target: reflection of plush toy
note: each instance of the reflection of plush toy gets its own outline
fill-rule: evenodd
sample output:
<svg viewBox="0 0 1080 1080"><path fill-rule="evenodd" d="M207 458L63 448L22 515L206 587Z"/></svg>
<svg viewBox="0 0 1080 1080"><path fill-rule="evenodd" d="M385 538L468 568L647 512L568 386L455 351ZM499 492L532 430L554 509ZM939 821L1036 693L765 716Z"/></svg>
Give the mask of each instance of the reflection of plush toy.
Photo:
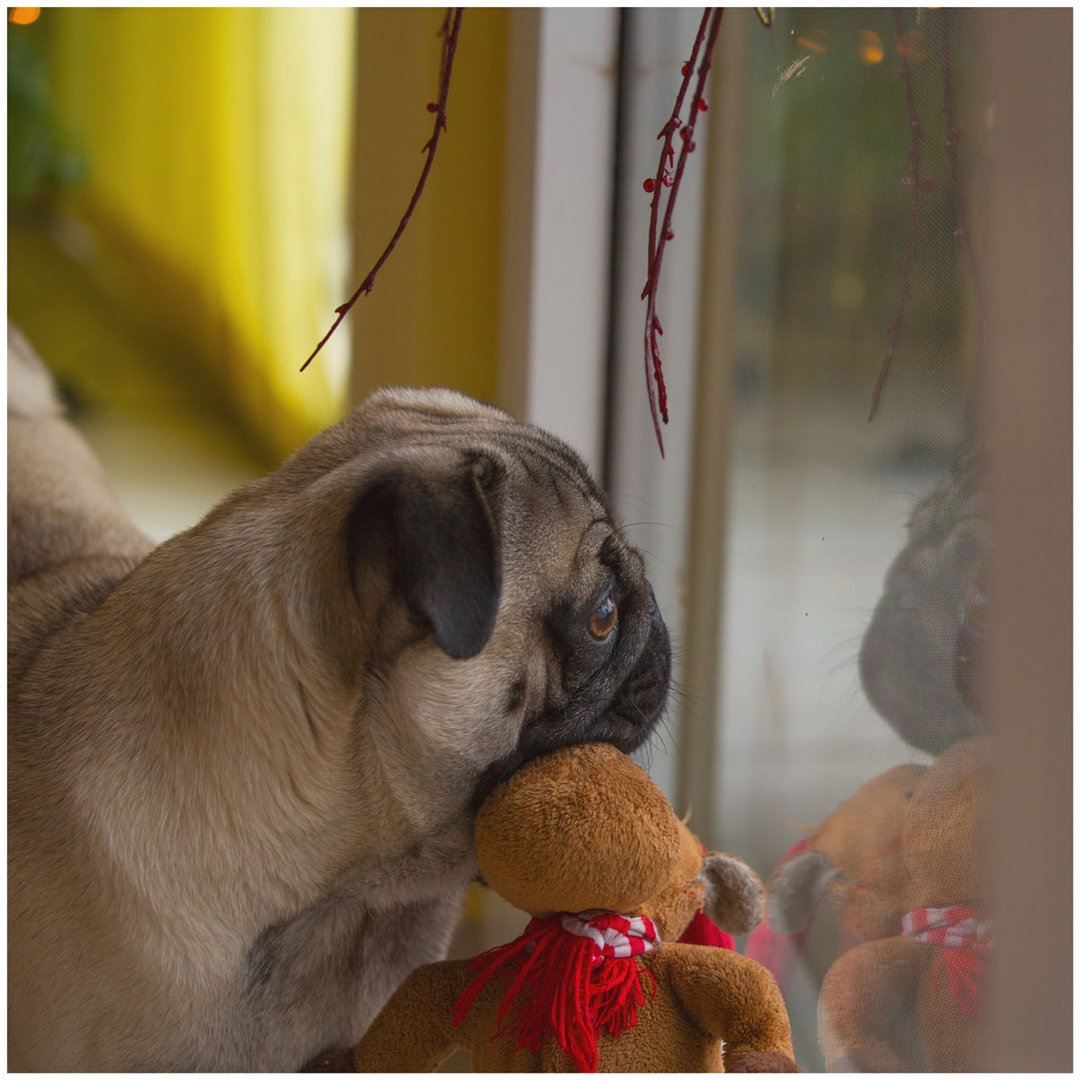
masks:
<svg viewBox="0 0 1080 1080"><path fill-rule="evenodd" d="M981 1024L989 932L985 909L983 829L987 818L988 739L970 739L955 744L930 766L901 766L871 780L809 836L806 850L785 862L769 880L768 920L778 930L791 931L804 925L823 896L837 908L845 926L863 941L834 961L822 984L819 1005L819 1037L828 1069L871 1071L970 1071L986 1067L980 1052L986 1036Z"/></svg>
<svg viewBox="0 0 1080 1080"><path fill-rule="evenodd" d="M834 908L847 931L861 942L893 935L907 907L908 875L902 849L903 826L913 793L927 771L924 765L904 765L893 768L868 782L811 833L799 853L790 856L774 873L768 883L767 920L774 929L789 933L804 928L823 898Z"/></svg>
<svg viewBox="0 0 1080 1080"><path fill-rule="evenodd" d="M477 817L477 860L489 886L534 917L520 938L469 961L448 961L419 968L397 990L354 1051L359 1071L411 1071L434 1068L456 1045L470 1049L474 1068L481 1071L794 1071L788 1018L780 994L767 970L731 950L676 942L702 906L723 929L742 934L758 922L762 903L761 882L733 856L701 853L701 847L642 769L605 744L562 749L530 763L488 798Z"/></svg>

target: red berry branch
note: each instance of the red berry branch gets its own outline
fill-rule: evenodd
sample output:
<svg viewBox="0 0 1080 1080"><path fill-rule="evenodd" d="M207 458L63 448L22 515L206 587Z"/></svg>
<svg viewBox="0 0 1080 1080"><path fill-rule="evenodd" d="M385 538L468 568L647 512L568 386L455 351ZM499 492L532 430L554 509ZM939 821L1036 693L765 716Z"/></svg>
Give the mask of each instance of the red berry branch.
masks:
<svg viewBox="0 0 1080 1080"><path fill-rule="evenodd" d="M956 121L952 77L952 64L950 12L946 9L941 11L942 20L942 110L945 127L945 146L948 154L950 178L955 202L956 223L953 236L959 240L967 260L969 273L978 311L978 269L970 231L967 224L966 213L967 202L959 156L959 148L962 133Z"/></svg>
<svg viewBox="0 0 1080 1080"><path fill-rule="evenodd" d="M335 309L337 318L301 367L301 371L305 370L329 339L360 297L372 292L377 274L390 255L404 231L417 205L432 167L441 133L446 130L446 107L463 8L449 8L446 13L439 33L442 43L439 98L427 105L427 111L435 115L433 134L420 151L427 155L421 174L403 217L386 247L370 271L349 299Z"/></svg>
<svg viewBox="0 0 1080 1080"><path fill-rule="evenodd" d="M920 177L920 150L923 133L917 110L913 78L904 43L903 21L901 11L894 11L898 49L900 74L904 87L911 141L908 157L908 172L901 182L912 192L906 237L901 266L901 288L896 309L889 327L886 353L873 390L868 422L873 420L879 406L883 388L889 376L893 358L898 350L906 315L907 304L911 294L911 276L916 256L920 200L922 195L933 191L932 181Z"/></svg>
<svg viewBox="0 0 1080 1080"><path fill-rule="evenodd" d="M643 189L651 194L648 263L648 278L640 297L647 301L644 339L646 382L650 408L661 457L664 453L660 422L668 423L667 394L663 374L658 340L663 330L656 312L658 288L666 244L674 237L671 227L674 207L688 156L695 149L694 132L698 116L708 108L704 90L724 9L705 8L690 56L681 68L683 79L670 117L656 137L663 140L657 173L643 182ZM697 79L690 99L688 116L684 121L680 115L696 66ZM682 143L676 164L674 144L676 131ZM661 216L661 202L665 189L668 193Z"/></svg>

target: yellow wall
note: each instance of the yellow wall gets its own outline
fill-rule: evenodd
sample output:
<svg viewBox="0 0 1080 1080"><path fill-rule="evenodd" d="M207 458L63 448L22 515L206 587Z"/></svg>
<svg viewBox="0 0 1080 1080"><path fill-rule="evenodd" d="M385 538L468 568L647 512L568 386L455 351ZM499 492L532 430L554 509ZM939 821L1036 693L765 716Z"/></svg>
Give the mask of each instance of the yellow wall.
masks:
<svg viewBox="0 0 1080 1080"><path fill-rule="evenodd" d="M438 96L441 9L347 9L77 8L49 12L53 81L61 118L90 155L90 177L74 203L140 267L148 299L158 297L195 345L194 378L221 380L247 426L275 457L288 452L372 388L385 384L449 385L491 400L497 392L507 10L469 9L464 15L448 105L448 125L417 212L369 297L364 297L304 374L297 369L334 319L334 311L369 270L398 224L422 168L433 119L424 106Z"/></svg>
<svg viewBox="0 0 1080 1080"><path fill-rule="evenodd" d="M352 393L356 400L378 385L447 385L489 400L495 399L498 362L499 292L508 11L496 9L467 9L463 17L447 109L447 123L426 188L408 229L379 275L373 293L360 299L352 312L354 354ZM366 275L399 223L424 163L421 149L431 134L433 119L424 106L437 98L443 9L364 9L357 15L355 236L357 284Z"/></svg>
<svg viewBox="0 0 1080 1080"><path fill-rule="evenodd" d="M346 217L355 15L348 9L76 9L50 12L53 80L62 119L89 153L92 170L76 206L107 228L145 268L147 289L167 292L160 298L192 338L205 364L195 377L226 379L233 401L261 441L280 455L341 413L345 396L348 341L335 342L302 377L297 369L325 329L344 282L348 256Z"/></svg>

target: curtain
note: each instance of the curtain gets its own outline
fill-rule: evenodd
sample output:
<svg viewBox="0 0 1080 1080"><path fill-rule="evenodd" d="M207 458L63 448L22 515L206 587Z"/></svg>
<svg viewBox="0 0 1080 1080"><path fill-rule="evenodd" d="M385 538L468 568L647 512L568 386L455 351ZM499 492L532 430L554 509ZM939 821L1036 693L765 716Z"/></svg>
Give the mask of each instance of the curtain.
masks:
<svg viewBox="0 0 1080 1080"><path fill-rule="evenodd" d="M340 414L344 408L349 354L348 320L306 373L299 367L333 319L333 309L348 293L349 235L347 217L355 13L348 9L80 9L54 9L50 56L59 112L90 158L89 178L75 205L125 247L144 270L148 302L159 303L193 345L194 377L222 380L240 418L267 450L280 457Z"/></svg>

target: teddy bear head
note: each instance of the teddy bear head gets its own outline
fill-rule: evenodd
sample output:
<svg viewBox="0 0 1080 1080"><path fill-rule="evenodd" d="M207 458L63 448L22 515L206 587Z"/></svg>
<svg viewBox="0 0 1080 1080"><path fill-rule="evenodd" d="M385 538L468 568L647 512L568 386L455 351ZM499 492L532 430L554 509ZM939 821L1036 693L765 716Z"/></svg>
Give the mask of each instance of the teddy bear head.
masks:
<svg viewBox="0 0 1080 1080"><path fill-rule="evenodd" d="M640 767L608 744L588 744L559 749L527 764L488 797L478 813L475 832L478 864L487 884L516 907L539 919L556 914L608 911L628 916L645 915L654 921L663 940L677 940L697 912L703 909L721 929L734 934L748 933L763 914L763 889L752 870L733 856L703 852L700 842L676 815L667 800Z"/></svg>
<svg viewBox="0 0 1080 1080"><path fill-rule="evenodd" d="M904 831L911 802L926 772L926 766L909 764L892 768L863 785L851 798L844 802L810 834L804 850L785 861L768 880L767 916L770 926L787 933L805 928L822 899L829 901L849 931L865 941L893 935L902 915L909 909L910 879L904 852Z"/></svg>
<svg viewBox="0 0 1080 1080"><path fill-rule="evenodd" d="M837 910L847 928L865 941L895 935L902 916L911 909L971 903L985 895L984 827L988 818L987 779L990 741L986 738L972 738L955 743L929 766L910 764L892 768L864 785L809 836L805 850L784 862L768 882L767 919L775 929L788 932L804 928L823 897Z"/></svg>
<svg viewBox="0 0 1080 1080"><path fill-rule="evenodd" d="M986 873L988 869L986 829L990 818L990 738L980 737L959 741L943 753L927 771L915 790L909 804L903 831L903 852L910 881L912 907L929 907L976 903L987 895Z"/></svg>

